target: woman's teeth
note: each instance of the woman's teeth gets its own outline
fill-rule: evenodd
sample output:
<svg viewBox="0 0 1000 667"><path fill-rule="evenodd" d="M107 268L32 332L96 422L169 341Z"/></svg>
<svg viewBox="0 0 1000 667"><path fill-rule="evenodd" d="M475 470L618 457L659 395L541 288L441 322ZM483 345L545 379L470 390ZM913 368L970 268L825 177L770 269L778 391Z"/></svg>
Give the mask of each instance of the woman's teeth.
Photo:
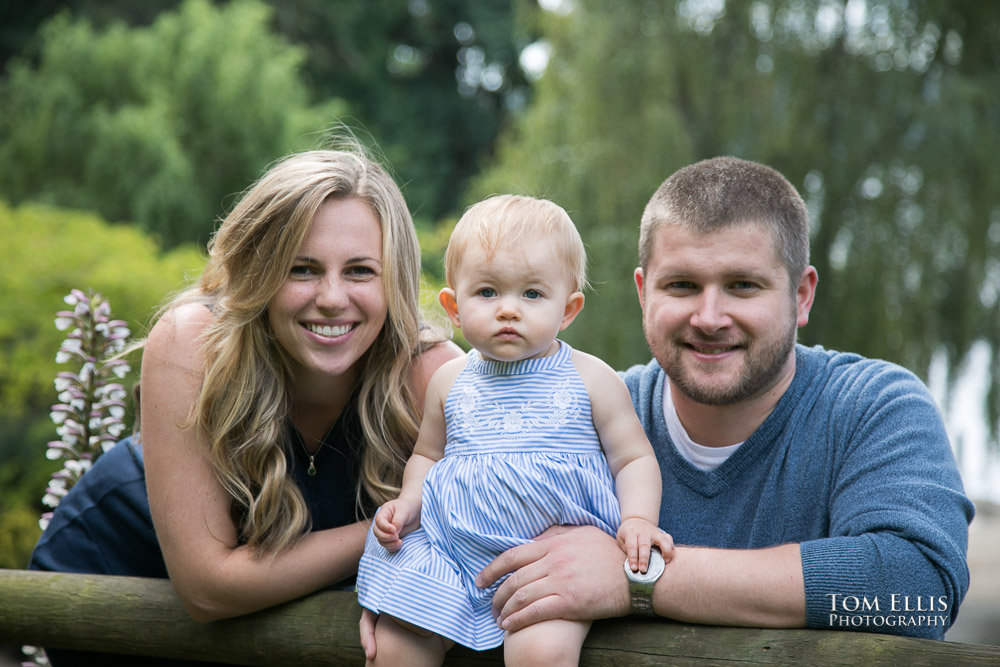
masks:
<svg viewBox="0 0 1000 667"><path fill-rule="evenodd" d="M351 331L352 325L348 324L334 326L306 324L306 328L312 332L323 337L335 337L343 335Z"/></svg>

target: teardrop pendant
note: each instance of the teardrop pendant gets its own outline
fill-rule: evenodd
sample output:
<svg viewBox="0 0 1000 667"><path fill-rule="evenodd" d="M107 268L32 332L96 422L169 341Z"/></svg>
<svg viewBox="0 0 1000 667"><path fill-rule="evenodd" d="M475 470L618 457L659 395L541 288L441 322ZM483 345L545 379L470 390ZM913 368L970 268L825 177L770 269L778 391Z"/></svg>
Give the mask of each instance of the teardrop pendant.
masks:
<svg viewBox="0 0 1000 667"><path fill-rule="evenodd" d="M310 464L307 473L310 476L315 476L317 472L316 468L314 464L314 455L309 454L309 458Z"/></svg>

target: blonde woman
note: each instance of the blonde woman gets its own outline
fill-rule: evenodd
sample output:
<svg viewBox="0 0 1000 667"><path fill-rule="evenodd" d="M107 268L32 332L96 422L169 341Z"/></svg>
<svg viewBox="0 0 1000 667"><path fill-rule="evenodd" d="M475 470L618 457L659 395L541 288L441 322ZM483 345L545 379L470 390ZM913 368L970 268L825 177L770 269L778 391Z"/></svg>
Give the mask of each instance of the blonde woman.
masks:
<svg viewBox="0 0 1000 667"><path fill-rule="evenodd" d="M196 286L169 302L145 341L141 378L141 442L124 441L104 455L61 504L32 556L32 568L140 576L168 576L193 619L206 622L253 612L341 582L356 573L371 510L397 495L404 464L416 437L426 383L438 366L461 353L456 346L423 334L418 306L419 252L413 224L400 192L390 176L358 148L298 153L276 164L244 196L210 242L208 264ZM77 654L62 661L53 655L57 667L89 654Z"/></svg>

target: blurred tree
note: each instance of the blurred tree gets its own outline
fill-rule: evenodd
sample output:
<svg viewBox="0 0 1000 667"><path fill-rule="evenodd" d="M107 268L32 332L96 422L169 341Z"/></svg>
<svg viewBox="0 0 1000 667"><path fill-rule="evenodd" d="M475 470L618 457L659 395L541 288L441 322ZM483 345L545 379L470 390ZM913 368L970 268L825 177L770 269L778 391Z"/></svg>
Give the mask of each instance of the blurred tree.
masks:
<svg viewBox="0 0 1000 667"><path fill-rule="evenodd" d="M120 22L98 31L89 22L60 15L44 26L37 65L25 59L10 63L0 90L0 192L15 203L28 199L99 212L105 219L134 221L159 236L167 247L187 240L205 242L224 206L272 161L290 151L317 143L318 134L346 109L335 101L311 107L300 70L305 53L276 37L267 25L272 15L267 6L253 0L235 2L217 9L205 0L187 0L177 12L162 13L150 27L130 28Z"/></svg>
<svg viewBox="0 0 1000 667"><path fill-rule="evenodd" d="M277 29L290 40L308 49L305 71L318 94L350 100L354 114L353 124L374 136L395 169L411 209L419 219L434 221L454 212L465 186L491 154L493 144L509 107L518 108L526 104L528 89L516 59L524 40L514 37L514 0L349 0L333 3L323 0L274 0Z"/></svg>
<svg viewBox="0 0 1000 667"><path fill-rule="evenodd" d="M514 13L519 0L349 0L333 3L323 0L266 0L273 8L269 26L305 51L300 69L316 99L347 99L352 104L351 126L379 144L396 171L412 209L421 221L432 222L453 212L468 181L491 155L493 144L509 110L525 106L530 92L516 59L527 38L514 34ZM140 4L123 0L44 0L27 7L0 9L0 67L15 54L36 67L47 60L48 31L42 31L43 38L33 38L40 24L62 10L95 26L94 34L101 34L110 26L123 23L133 27L152 24L161 13L178 8L179 0L152 0ZM234 38L227 44L231 59L261 64L269 57L264 50L243 54L250 41ZM206 80L224 73L224 63L202 73ZM224 13L236 3L213 2ZM269 96L276 105L286 97L279 92ZM173 162L169 156L161 155L162 162Z"/></svg>
<svg viewBox="0 0 1000 667"><path fill-rule="evenodd" d="M638 221L646 201L663 179L690 162L725 153L774 165L798 187L810 206L813 222L813 262L821 272L817 302L801 340L897 361L926 377L933 355L944 353L954 373L976 339L992 346L991 423L996 424L1000 397L1000 173L993 167L1000 148L1000 5L940 1L872 0L757 0L752 3L649 0L626 12L609 0L576 0L562 13L539 12L535 19L552 51L547 68L535 88L534 101L502 140L497 163L475 184L473 196L512 190L549 196L569 210L589 246L595 291L567 338L620 368L648 359L631 272L635 264Z"/></svg>
<svg viewBox="0 0 1000 667"><path fill-rule="evenodd" d="M177 8L182 0L145 0L139 3L132 0L102 0L98 3L91 0L34 0L30 2L11 0L0 4L0 71L16 56L37 55L39 29L42 24L63 10L70 10L77 18L86 18L100 25L116 21L123 21L132 26L150 24L160 12Z"/></svg>

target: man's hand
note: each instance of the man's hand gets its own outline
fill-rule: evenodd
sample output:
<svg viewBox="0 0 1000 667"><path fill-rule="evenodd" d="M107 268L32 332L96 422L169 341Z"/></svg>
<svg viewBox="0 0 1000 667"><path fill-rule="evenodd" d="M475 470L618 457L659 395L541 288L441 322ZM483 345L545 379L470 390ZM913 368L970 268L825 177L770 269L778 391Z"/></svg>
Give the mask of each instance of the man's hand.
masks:
<svg viewBox="0 0 1000 667"><path fill-rule="evenodd" d="M499 556L478 575L476 584L485 589L505 574L512 573L498 588L493 600L493 613L504 630L516 631L540 621L555 619L588 620L627 615L631 607L627 581L622 570L623 554L615 539L597 528L588 526L569 527L556 525L540 535L537 541L510 549Z"/></svg>

